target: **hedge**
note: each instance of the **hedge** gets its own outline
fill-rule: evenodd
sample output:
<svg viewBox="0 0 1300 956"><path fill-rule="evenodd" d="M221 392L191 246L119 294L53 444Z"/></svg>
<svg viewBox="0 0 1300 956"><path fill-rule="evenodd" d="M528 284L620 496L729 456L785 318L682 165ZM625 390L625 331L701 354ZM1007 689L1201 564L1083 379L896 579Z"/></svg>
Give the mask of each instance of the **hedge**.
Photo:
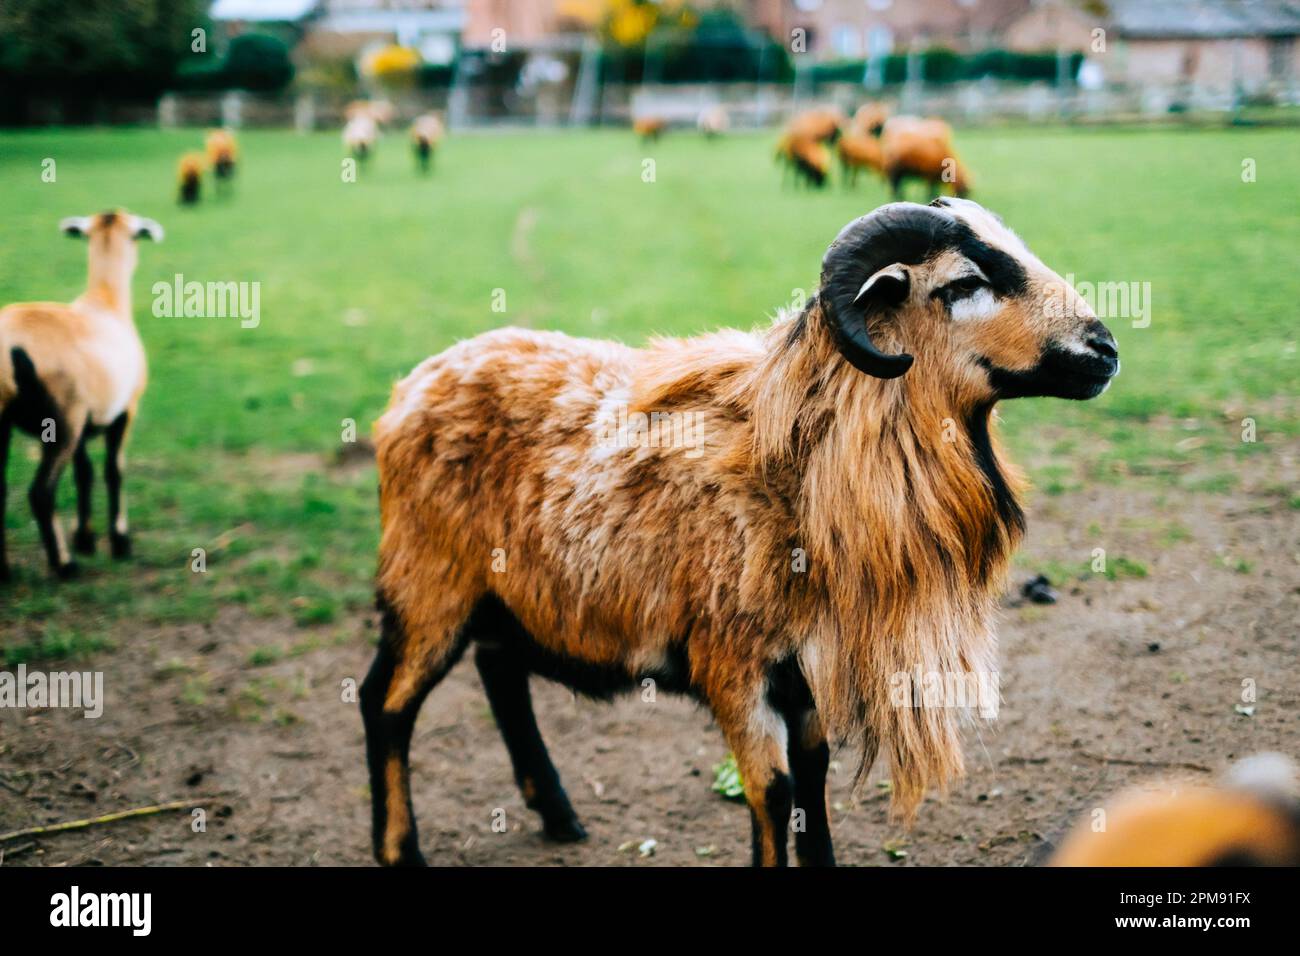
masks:
<svg viewBox="0 0 1300 956"><path fill-rule="evenodd" d="M988 77L1017 82L1045 81L1055 83L1058 78L1058 58L1055 52L1026 53L994 49L965 54L944 48L935 48L918 53L922 79L928 83L941 84L972 80ZM847 60L814 65L811 69L814 82L863 82L867 69L867 60ZM895 54L884 56L879 67L886 85L900 84L906 80L908 54ZM1083 60L1083 53L1075 52L1068 55L1067 76L1073 80Z"/></svg>

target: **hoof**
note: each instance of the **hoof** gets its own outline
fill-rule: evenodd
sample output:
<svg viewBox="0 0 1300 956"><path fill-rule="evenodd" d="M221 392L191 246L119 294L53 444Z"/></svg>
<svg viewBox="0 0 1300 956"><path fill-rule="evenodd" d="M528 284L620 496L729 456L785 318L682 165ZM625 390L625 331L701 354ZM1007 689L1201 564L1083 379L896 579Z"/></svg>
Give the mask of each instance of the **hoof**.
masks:
<svg viewBox="0 0 1300 956"><path fill-rule="evenodd" d="M552 841L562 843L574 843L586 840L588 834L575 815L556 820L544 820L544 831L547 838Z"/></svg>
<svg viewBox="0 0 1300 956"><path fill-rule="evenodd" d="M110 540L112 558L119 560L125 559L130 557L132 552L131 540L129 536L124 535L112 534Z"/></svg>
<svg viewBox="0 0 1300 956"><path fill-rule="evenodd" d="M81 568L75 561L71 561L56 569L55 573L58 579L65 581L75 579L79 577L81 573Z"/></svg>
<svg viewBox="0 0 1300 956"><path fill-rule="evenodd" d="M93 532L88 529L80 529L75 532L73 544L75 553L85 556L89 556L94 555L96 548L96 538Z"/></svg>
<svg viewBox="0 0 1300 956"><path fill-rule="evenodd" d="M381 848L375 848L374 855L380 866L392 868L421 868L429 866L418 847L405 843L401 848L396 858L388 858Z"/></svg>

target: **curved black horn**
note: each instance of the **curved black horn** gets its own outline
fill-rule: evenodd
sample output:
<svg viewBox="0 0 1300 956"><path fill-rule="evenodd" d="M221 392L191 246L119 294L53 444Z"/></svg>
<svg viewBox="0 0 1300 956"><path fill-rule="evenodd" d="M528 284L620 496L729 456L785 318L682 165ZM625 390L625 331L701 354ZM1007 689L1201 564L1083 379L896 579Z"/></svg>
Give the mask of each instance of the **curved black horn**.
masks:
<svg viewBox="0 0 1300 956"><path fill-rule="evenodd" d="M901 376L912 366L913 356L903 353L891 355L881 352L872 342L867 329L868 318L874 304L879 304L879 297L872 297L864 303L857 300L865 282L881 269L894 263L915 264L925 261L943 248L952 244L958 223L952 215L940 208L900 202L886 205L846 225L825 253L822 265L820 298L832 338L844 358L864 373L886 379Z"/></svg>

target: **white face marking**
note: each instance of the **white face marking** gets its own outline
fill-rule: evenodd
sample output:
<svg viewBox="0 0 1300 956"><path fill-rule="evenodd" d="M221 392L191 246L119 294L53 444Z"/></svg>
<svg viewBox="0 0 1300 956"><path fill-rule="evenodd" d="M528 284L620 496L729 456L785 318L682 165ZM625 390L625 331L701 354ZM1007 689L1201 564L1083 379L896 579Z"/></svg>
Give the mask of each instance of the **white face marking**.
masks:
<svg viewBox="0 0 1300 956"><path fill-rule="evenodd" d="M954 301L950 308L950 314L953 321L971 321L989 318L998 311L998 303L990 288L982 287L971 295Z"/></svg>

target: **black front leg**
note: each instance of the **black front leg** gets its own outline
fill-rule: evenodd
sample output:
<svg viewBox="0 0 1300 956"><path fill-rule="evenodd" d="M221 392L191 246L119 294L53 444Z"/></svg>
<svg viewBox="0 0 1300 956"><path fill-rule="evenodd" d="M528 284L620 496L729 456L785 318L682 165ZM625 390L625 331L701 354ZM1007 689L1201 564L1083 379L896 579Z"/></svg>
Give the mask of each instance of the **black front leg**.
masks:
<svg viewBox="0 0 1300 956"><path fill-rule="evenodd" d="M132 552L127 515L122 493L123 470L126 436L130 423L130 412L118 416L108 428L105 437L106 444L105 477L109 507L109 536L112 556L116 559L128 558Z"/></svg>
<svg viewBox="0 0 1300 956"><path fill-rule="evenodd" d="M826 776L829 764L829 746L810 690L796 661L792 658L779 663L769 674L769 701L782 717L787 733L787 758L793 781L793 793L796 855L800 866L835 866L828 814Z"/></svg>
<svg viewBox="0 0 1300 956"><path fill-rule="evenodd" d="M796 855L800 866L834 866L835 862L829 825L826 777L829 764L829 748L815 710L809 708L801 713L787 716L788 756L794 783L795 810L802 811L802 827L795 830Z"/></svg>

